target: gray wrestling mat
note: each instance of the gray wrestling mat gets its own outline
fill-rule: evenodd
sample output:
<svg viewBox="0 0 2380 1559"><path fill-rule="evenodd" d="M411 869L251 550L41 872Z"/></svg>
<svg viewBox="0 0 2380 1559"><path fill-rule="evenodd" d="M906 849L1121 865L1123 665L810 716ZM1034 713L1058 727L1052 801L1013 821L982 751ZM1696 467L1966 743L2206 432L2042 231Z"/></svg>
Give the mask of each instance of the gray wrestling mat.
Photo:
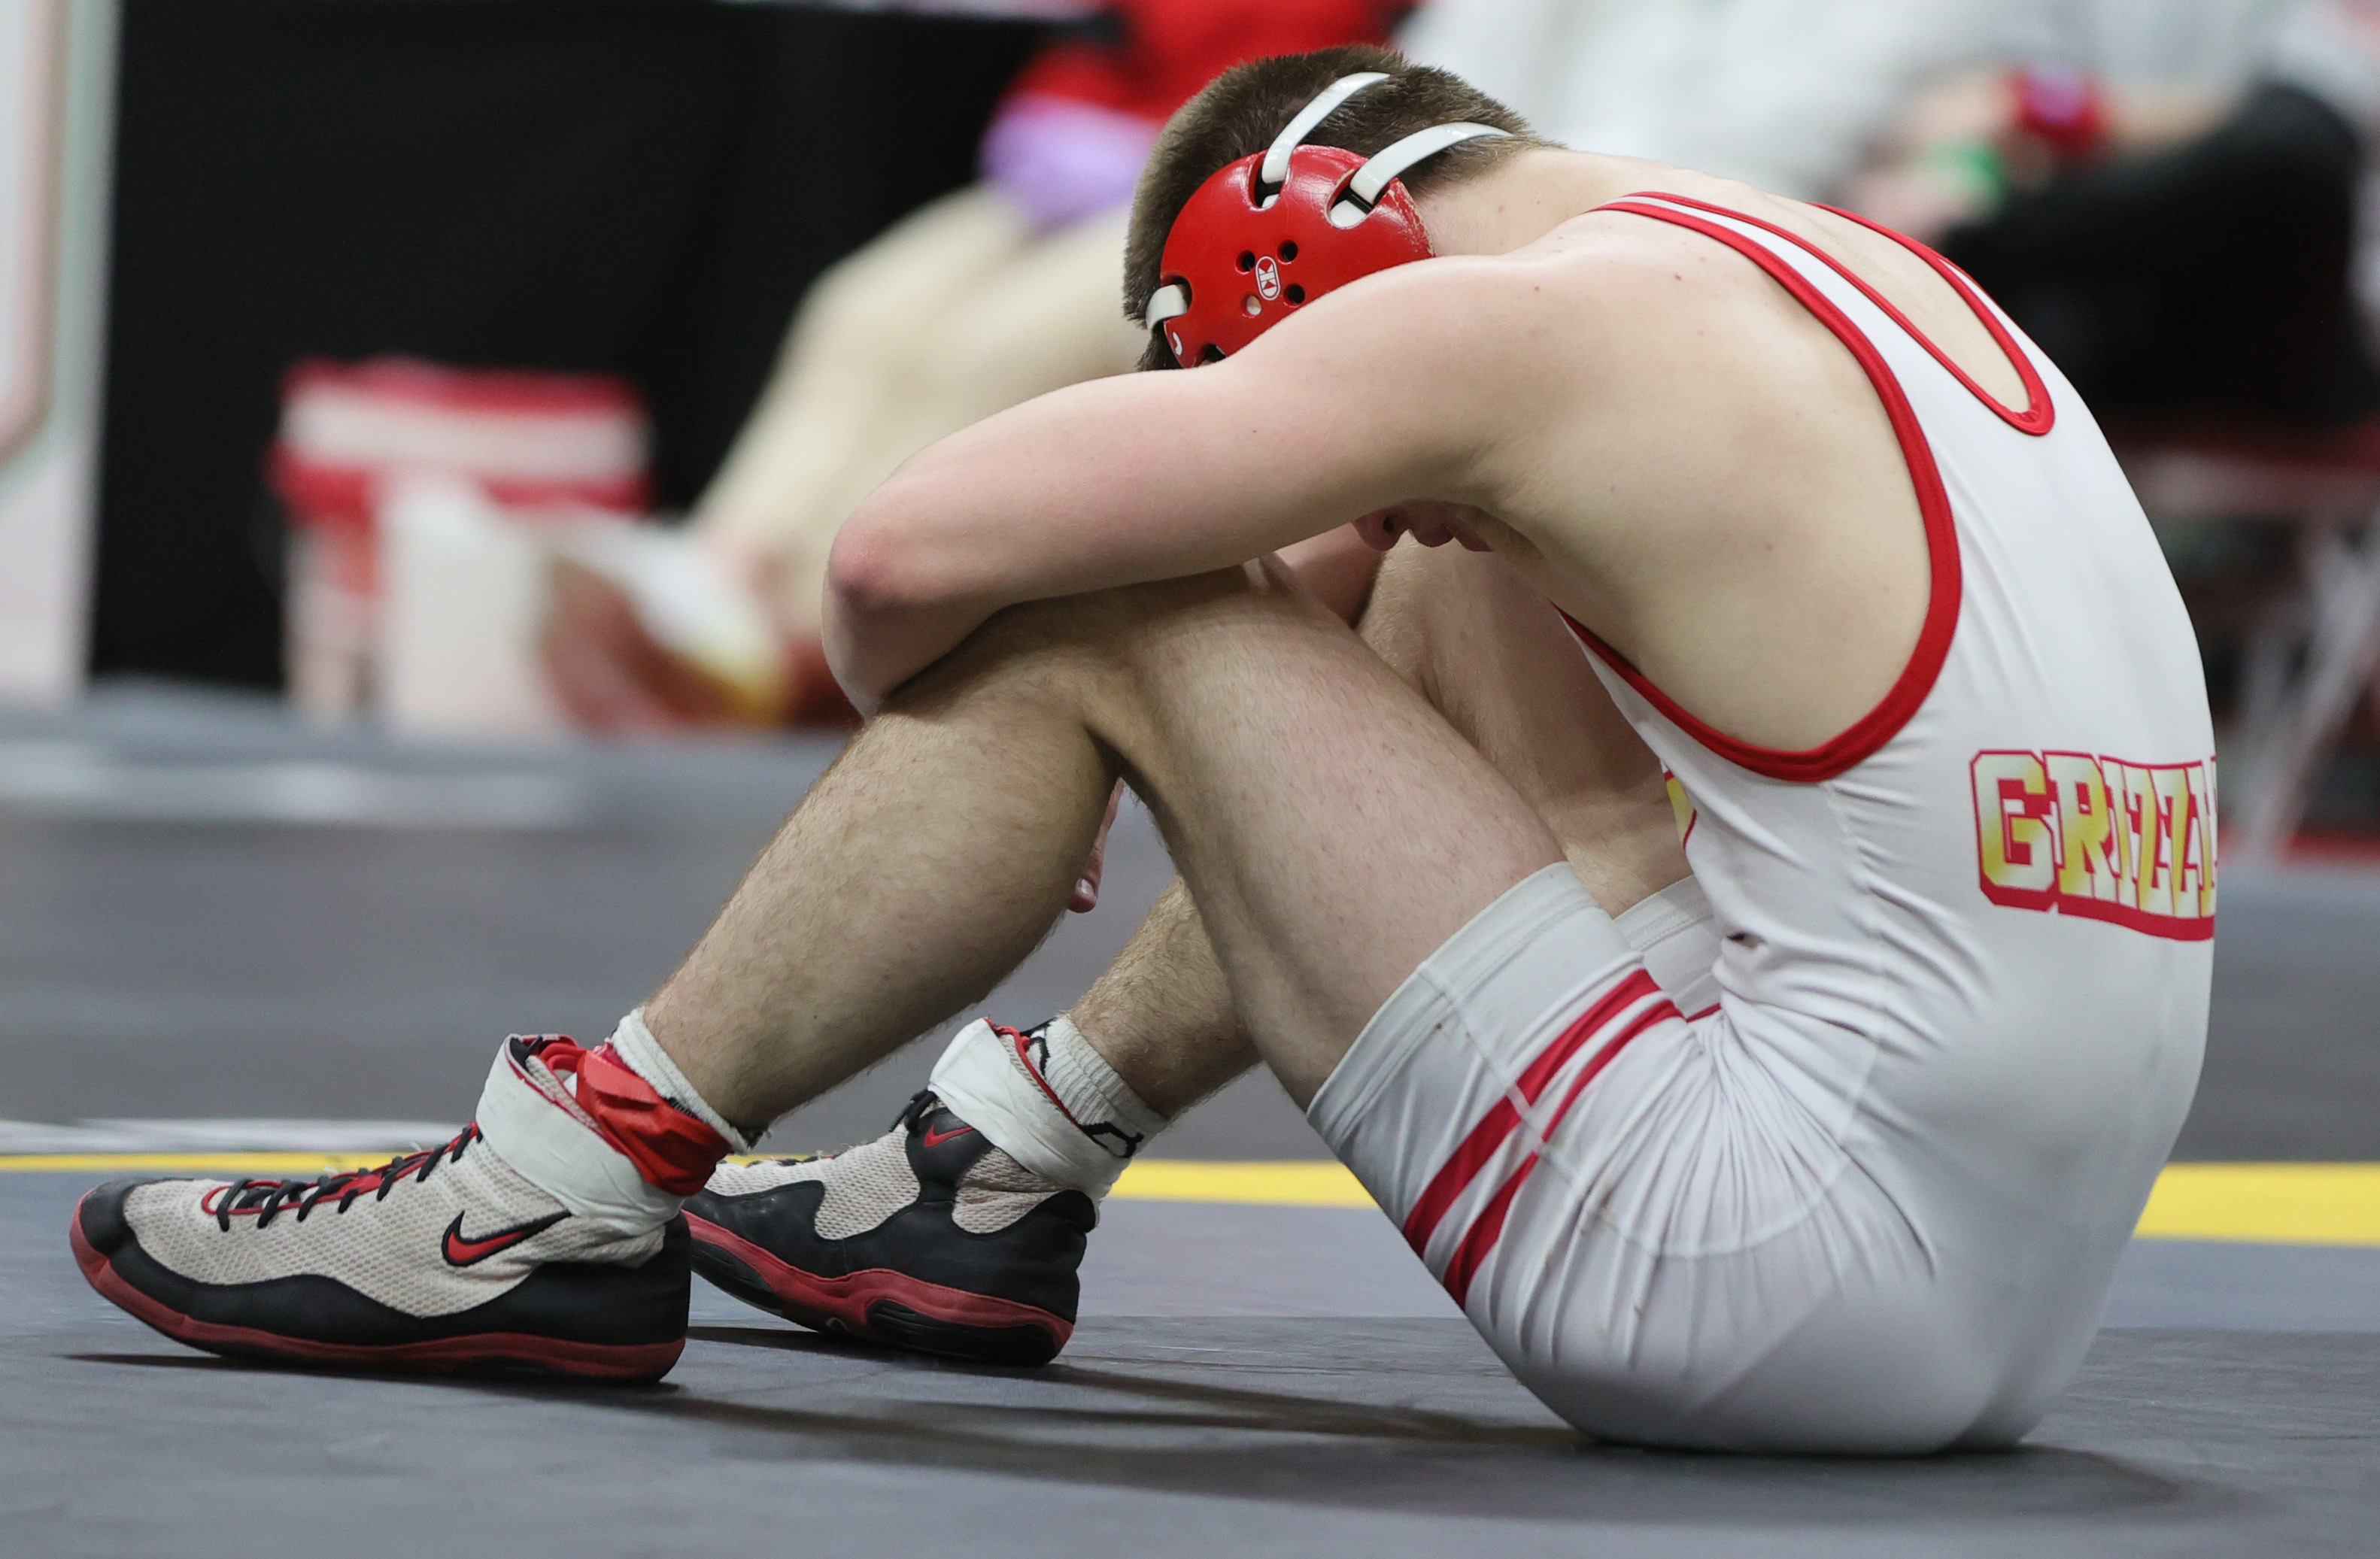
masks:
<svg viewBox="0 0 2380 1559"><path fill-rule="evenodd" d="M1603 1555L2259 1554L2380 1551L2380 1249L2138 1241L2084 1376L2022 1451L1894 1466L1652 1455L1585 1446L1505 1375L1373 1211L1116 1202L1092 1245L1083 1328L1059 1365L1037 1373L931 1364L817 1339L697 1286L697 1335L668 1384L632 1391L311 1377L220 1363L156 1336L91 1295L66 1251L67 1209L101 1173L0 1172L0 1554L16 1555L672 1555L707 1552L1435 1555L1487 1550ZM416 749L298 731L266 705L135 689L64 717L0 716L0 1152L235 1145L229 1120L299 1122L254 1145L328 1150L364 1122L458 1119L507 1028L601 1034L681 954L833 744L799 742L543 752ZM2346 874L2227 875L2207 1076L2180 1152L2190 1158L2380 1160L2380 880ZM1126 815L1101 911L1068 925L990 1002L996 1017L1032 1022L1066 1002L1123 938L1166 872L1145 816ZM1165 1140L1172 1155L1228 1159L1312 1158L1321 1150L1277 1089L1259 1078L1228 1089ZM931 1064L918 1045L788 1119L775 1142L829 1148L878 1132Z"/></svg>
<svg viewBox="0 0 2380 1559"><path fill-rule="evenodd" d="M674 1375L656 1388L561 1387L318 1377L213 1361L152 1334L89 1294L65 1254L64 1222L87 1176L0 1174L1 1550L26 1559L467 1553L532 1558L705 1553L1417 1556L1481 1552L1604 1555L2370 1554L2380 1496L2380 1251L2288 1251L2281 1274L2257 1246L2136 1246L2107 1331L2060 1408L2018 1452L1909 1463L1800 1462L1643 1453L1586 1445L1512 1381L1374 1212L1119 1202L1094 1240L1082 1328L1059 1363L1038 1372L937 1364L826 1340L698 1287L693 1340ZM2302 1329L2230 1329L2224 1312Z"/></svg>
<svg viewBox="0 0 2380 1559"><path fill-rule="evenodd" d="M599 1038L682 957L777 823L838 749L832 738L547 749L396 746L370 735L310 732L261 698L131 685L63 715L0 712L0 1121L280 1117L441 1122L468 1111L501 1034L517 1030ZM2380 1161L2380 871L2224 875L2213 1022L2204 1082L2178 1158ZM1170 874L1147 813L1130 805L1119 823L1101 907L1068 922L988 1003L993 1017L1030 1025L1066 1004L1120 947ZM1170 1154L1207 1158L1319 1157L1325 1151L1269 1082L1238 1083L1167 1136ZM917 1045L782 1122L771 1145L821 1150L874 1135L924 1080L939 1046Z"/></svg>
<svg viewBox="0 0 2380 1559"><path fill-rule="evenodd" d="M565 1033L599 1041L682 957L786 813L840 748L834 738L571 748L396 746L370 735L310 732L272 702L240 695L132 686L63 715L0 714L0 1121L300 1118L456 1123L476 1100L497 1041L507 1032ZM1073 918L990 1000L1002 1021L1036 1024L1070 1001L1121 947L1171 874L1148 814L1134 804L1120 820L1100 908ZM780 1124L772 1146L835 1148L878 1133L925 1080L940 1045L916 1045ZM1327 1155L1270 1081L1256 1078L1172 1136L1175 1153L1259 1159Z"/></svg>

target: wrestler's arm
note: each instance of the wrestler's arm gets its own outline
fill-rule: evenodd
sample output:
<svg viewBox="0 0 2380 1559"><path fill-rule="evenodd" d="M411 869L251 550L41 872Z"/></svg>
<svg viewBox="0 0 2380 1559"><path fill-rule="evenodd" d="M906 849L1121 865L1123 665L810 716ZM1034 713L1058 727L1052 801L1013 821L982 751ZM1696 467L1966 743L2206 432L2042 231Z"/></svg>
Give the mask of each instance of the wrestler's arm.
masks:
<svg viewBox="0 0 2380 1559"><path fill-rule="evenodd" d="M826 621L828 655L847 691L871 704L953 648L986 619L1008 605L1224 568L1320 535L1395 502L1431 497L1467 502L1482 453L1506 417L1510 379L1478 345L1473 285L1433 266L1373 278L1324 300L1227 361L1189 371L1139 373L1072 386L989 418L924 451L868 499L843 526L831 559Z"/></svg>

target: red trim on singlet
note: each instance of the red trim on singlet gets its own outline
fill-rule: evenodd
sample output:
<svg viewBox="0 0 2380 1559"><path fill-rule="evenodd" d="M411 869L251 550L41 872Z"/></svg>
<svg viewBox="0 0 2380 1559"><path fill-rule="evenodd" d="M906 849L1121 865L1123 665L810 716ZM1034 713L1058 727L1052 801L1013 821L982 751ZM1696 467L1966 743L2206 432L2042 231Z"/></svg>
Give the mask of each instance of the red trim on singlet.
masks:
<svg viewBox="0 0 2380 1559"><path fill-rule="evenodd" d="M1585 646L1682 731L1718 755L1754 772L1787 781L1815 782L1837 777L1876 753L1901 729L1923 704L1947 659L1959 614L1961 589L1959 543L1948 497L1925 435L1902 389L1875 344L1817 287L1782 258L1723 224L1665 208L1622 199L1597 209L1643 215L1696 231L1728 246L1756 264L1832 331L1864 369L1894 429L1917 499L1929 552L1929 602L1920 635L1900 675L1880 701L1864 716L1820 746L1796 751L1766 747L1729 736L1685 710L1592 631L1564 611L1563 617Z"/></svg>
<svg viewBox="0 0 2380 1559"><path fill-rule="evenodd" d="M1459 1306L1465 1304L1470 1285L1501 1237L1512 1202L1542 1157L1542 1149L1530 1154L1498 1190L1463 1236L1450 1259L1443 1285ZM1585 1066L1542 1130L1548 1140L1588 1085L1629 1043L1658 1022L1679 1018L1675 1006L1665 1000L1646 1009L1608 1042L1603 1050Z"/></svg>
<svg viewBox="0 0 2380 1559"><path fill-rule="evenodd" d="M1630 199L1663 199L1741 221L1789 241L1824 263L1854 286L1959 381L1976 399L2014 428L2034 437L2047 434L2055 425L2055 410L2046 385L2031 359L1963 273L1945 259L1915 240L1852 211L1820 204L1818 208L1866 228L1909 250L1937 272L1958 294L2015 369L2028 395L2024 410L2011 409L1986 391L1876 288L1826 250L1797 233L1762 218L1689 197L1667 193L1646 192Z"/></svg>
<svg viewBox="0 0 2380 1559"><path fill-rule="evenodd" d="M1438 1226L1463 1192L1522 1126L1520 1110L1508 1094L1487 1112L1424 1189L1402 1227L1415 1252L1422 1252ZM1547 1045L1516 1080L1514 1086L1524 1102L1533 1104L1572 1057L1620 1014L1637 1002L1662 997L1649 1011L1657 1015L1677 1015L1650 974L1639 968L1613 985ZM1592 1061L1583 1076L1590 1080L1609 1059L1609 1054Z"/></svg>

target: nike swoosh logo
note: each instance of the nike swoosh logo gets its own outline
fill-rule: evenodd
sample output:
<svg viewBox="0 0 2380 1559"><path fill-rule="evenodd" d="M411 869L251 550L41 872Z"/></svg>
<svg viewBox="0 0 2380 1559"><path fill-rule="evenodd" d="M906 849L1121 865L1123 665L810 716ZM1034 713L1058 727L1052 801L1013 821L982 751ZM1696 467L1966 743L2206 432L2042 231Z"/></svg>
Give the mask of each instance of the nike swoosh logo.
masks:
<svg viewBox="0 0 2380 1559"><path fill-rule="evenodd" d="M958 1136L972 1132L975 1129L970 1126L962 1125L951 1130L941 1131L929 1129L921 1134L921 1146L931 1148Z"/></svg>
<svg viewBox="0 0 2380 1559"><path fill-rule="evenodd" d="M477 1263L515 1246L556 1225L570 1215L566 1210L475 1239L464 1239L461 1232L465 1215L459 1213L444 1233L442 1247L443 1257L451 1266L461 1267Z"/></svg>

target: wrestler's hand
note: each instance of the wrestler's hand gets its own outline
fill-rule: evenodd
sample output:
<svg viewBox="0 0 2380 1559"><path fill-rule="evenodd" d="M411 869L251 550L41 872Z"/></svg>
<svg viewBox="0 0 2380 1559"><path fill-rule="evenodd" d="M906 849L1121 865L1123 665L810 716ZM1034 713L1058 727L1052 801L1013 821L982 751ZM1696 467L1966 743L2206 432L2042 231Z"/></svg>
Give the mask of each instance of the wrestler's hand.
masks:
<svg viewBox="0 0 2380 1559"><path fill-rule="evenodd" d="M1068 911L1076 913L1087 912L1096 907L1103 871L1104 853L1110 832L1118 816L1123 783L1119 780L1112 789L1087 862L1070 896Z"/></svg>
<svg viewBox="0 0 2380 1559"><path fill-rule="evenodd" d="M662 647L648 632L625 592L600 574L567 559L554 559L550 566L549 607L540 634L540 654L553 695L575 724L595 731L653 731L726 721L734 714L731 695L719 681Z"/></svg>

